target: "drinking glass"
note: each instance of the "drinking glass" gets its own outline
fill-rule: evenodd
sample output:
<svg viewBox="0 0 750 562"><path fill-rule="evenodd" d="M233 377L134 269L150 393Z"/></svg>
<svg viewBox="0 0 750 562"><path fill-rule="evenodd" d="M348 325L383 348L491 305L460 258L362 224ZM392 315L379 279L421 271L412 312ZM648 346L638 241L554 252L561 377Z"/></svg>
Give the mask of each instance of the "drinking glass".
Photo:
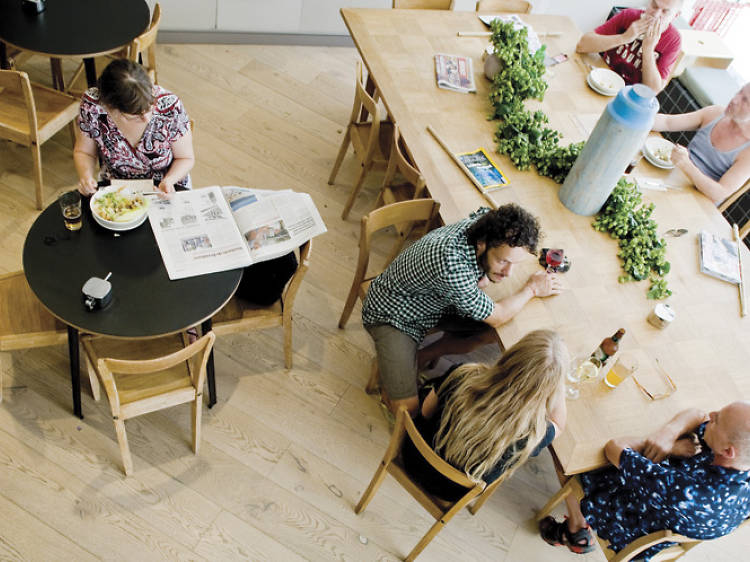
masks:
<svg viewBox="0 0 750 562"><path fill-rule="evenodd" d="M566 386L566 396L570 399L577 399L580 395L580 391L579 387L580 383L597 377L601 364L596 358L588 356L581 356L576 358L572 361L571 366L567 375L568 384Z"/></svg>
<svg viewBox="0 0 750 562"><path fill-rule="evenodd" d="M62 194L58 199L66 228L72 231L76 231L81 228L82 224L81 195L78 191L74 190Z"/></svg>
<svg viewBox="0 0 750 562"><path fill-rule="evenodd" d="M637 360L633 355L627 354L622 354L608 371L603 380L606 385L611 388L615 388L636 371L638 366Z"/></svg>
<svg viewBox="0 0 750 562"><path fill-rule="evenodd" d="M564 254L563 250L553 249L549 249L546 253L545 258L548 272L556 271L556 268L562 265L564 258Z"/></svg>

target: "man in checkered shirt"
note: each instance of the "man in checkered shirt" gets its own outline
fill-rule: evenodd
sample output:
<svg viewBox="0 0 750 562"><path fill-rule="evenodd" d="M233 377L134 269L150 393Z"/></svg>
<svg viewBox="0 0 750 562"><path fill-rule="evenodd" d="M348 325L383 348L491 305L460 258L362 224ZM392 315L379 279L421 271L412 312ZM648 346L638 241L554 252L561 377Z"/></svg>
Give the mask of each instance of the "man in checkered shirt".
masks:
<svg viewBox="0 0 750 562"><path fill-rule="evenodd" d="M459 222L432 231L400 254L371 284L364 302L362 312L363 323L375 342L382 392L386 402L394 414L403 403L414 416L418 410L417 383L418 368L442 355L467 352L479 345L497 340L495 329L512 318L534 297L544 297L560 293L561 285L557 275L540 271L532 275L522 289L495 303L482 289L492 282L500 282L511 273L513 266L535 253L539 235L538 220L516 204L507 204L494 211L482 208ZM434 327L444 331L444 337L419 350L426 333Z"/></svg>

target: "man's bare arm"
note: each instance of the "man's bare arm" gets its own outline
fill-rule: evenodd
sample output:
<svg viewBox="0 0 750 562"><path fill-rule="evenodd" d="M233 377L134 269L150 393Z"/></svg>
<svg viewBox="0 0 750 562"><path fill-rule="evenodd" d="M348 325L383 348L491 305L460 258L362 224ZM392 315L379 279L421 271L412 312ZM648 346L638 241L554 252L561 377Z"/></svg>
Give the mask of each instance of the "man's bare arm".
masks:
<svg viewBox="0 0 750 562"><path fill-rule="evenodd" d="M640 19L632 22L624 33L612 35L603 35L592 31L583 35L576 46L576 52L581 53L589 53L606 51L624 44L630 43L640 35L646 31L649 19Z"/></svg>
<svg viewBox="0 0 750 562"><path fill-rule="evenodd" d="M549 274L543 271L539 271L531 276L523 288L515 294L496 302L492 312L484 321L495 329L511 319L534 297L544 297L561 293L562 285L560 280L556 274Z"/></svg>

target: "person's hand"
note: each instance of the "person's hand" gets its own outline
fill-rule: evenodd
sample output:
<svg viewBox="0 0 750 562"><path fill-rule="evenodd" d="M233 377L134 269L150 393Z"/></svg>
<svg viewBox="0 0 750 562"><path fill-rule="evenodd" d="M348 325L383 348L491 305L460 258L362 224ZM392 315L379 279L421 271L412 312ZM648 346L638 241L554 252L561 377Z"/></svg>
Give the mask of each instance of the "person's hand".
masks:
<svg viewBox="0 0 750 562"><path fill-rule="evenodd" d="M165 193L171 193L175 192L174 183L169 181L165 178L159 183L158 188L159 190Z"/></svg>
<svg viewBox="0 0 750 562"><path fill-rule="evenodd" d="M641 450L641 454L655 463L659 463L665 459L671 453L676 442L669 434L662 431L657 431L646 438Z"/></svg>
<svg viewBox="0 0 750 562"><path fill-rule="evenodd" d="M532 292L535 297L545 297L558 294L562 291L562 284L557 274L553 273L548 273L544 271L538 271L531 276L527 282L526 286L531 289Z"/></svg>
<svg viewBox="0 0 750 562"><path fill-rule="evenodd" d="M694 434L690 437L685 437L677 440L671 451L671 456L686 458L694 456L700 453L702 449L700 442Z"/></svg>
<svg viewBox="0 0 750 562"><path fill-rule="evenodd" d="M644 15L639 19L633 21L623 35L627 42L631 42L646 33L654 18Z"/></svg>
<svg viewBox="0 0 750 562"><path fill-rule="evenodd" d="M671 160L674 165L680 169L684 171L686 166L687 166L691 163L688 150L683 146L679 145L675 145L672 151L671 156Z"/></svg>
<svg viewBox="0 0 750 562"><path fill-rule="evenodd" d="M81 194L85 196L90 196L96 193L98 185L96 180L90 176L86 178L81 178L79 181L78 189Z"/></svg>

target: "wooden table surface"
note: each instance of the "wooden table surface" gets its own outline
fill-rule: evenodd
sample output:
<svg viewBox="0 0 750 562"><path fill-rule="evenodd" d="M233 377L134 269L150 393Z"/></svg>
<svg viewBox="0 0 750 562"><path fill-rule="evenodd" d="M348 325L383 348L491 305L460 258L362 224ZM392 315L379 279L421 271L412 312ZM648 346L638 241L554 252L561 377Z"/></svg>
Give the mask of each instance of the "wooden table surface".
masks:
<svg viewBox="0 0 750 562"><path fill-rule="evenodd" d="M569 402L568 426L553 446L565 472L570 475L604 465L603 445L611 437L648 434L684 407L716 409L738 398L750 399L750 318L740 318L737 287L699 272L697 233L703 228L731 239L731 229L711 202L693 189L679 170L663 171L642 160L634 173L684 187L680 190L644 191L644 200L654 202L659 232L684 226L690 232L680 238L668 238L667 256L673 267L667 278L674 295L666 301L676 310L676 319L665 331L654 328L645 320L656 303L646 298L647 282L619 284L617 278L622 274L616 241L592 229L592 218L575 215L558 202L558 185L532 170L520 173L506 157L495 154L494 136L497 124L487 120L489 82L483 76L481 54L489 38L457 37L457 31L486 31L474 13L449 11L342 9L342 15L389 112L400 127L407 146L425 178L430 194L441 202L441 213L446 223L456 222L487 202L425 129L430 124L456 153L485 147L511 181L510 186L491 195L496 204L516 202L539 217L545 234L542 246L563 248L572 261L572 269L564 275L566 290L562 295L531 301L514 319L497 330L507 347L533 329L548 328L561 332L574 356L591 354L601 340L621 327L627 329L620 348L638 355L640 365L636 377L654 394L667 388L655 366L656 357L675 382L679 390L663 400L651 401L629 379L613 391L597 381L581 385L581 398ZM594 92L585 83L586 68L574 48L580 34L571 20L565 16L521 15L537 32L562 31L559 37L541 37L549 55L565 52L572 58L547 70L549 87L543 102L527 102L528 107L540 106L550 118L550 125L563 134L565 144L586 139L609 99ZM462 94L436 88L433 55L439 52L473 57L478 94ZM487 292L495 299L517 290L538 266L531 256L511 277Z"/></svg>

